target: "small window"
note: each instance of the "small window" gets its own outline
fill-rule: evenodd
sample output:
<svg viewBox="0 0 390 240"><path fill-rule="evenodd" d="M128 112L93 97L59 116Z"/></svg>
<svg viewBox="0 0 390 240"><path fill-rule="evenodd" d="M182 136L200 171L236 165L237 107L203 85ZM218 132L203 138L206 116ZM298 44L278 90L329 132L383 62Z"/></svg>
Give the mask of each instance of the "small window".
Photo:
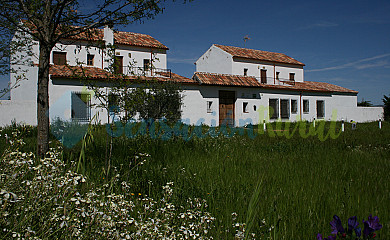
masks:
<svg viewBox="0 0 390 240"><path fill-rule="evenodd" d="M289 76L290 77L289 80L291 81L295 81L295 73L290 73Z"/></svg>
<svg viewBox="0 0 390 240"><path fill-rule="evenodd" d="M269 111L270 119L278 119L279 117L279 99L269 99Z"/></svg>
<svg viewBox="0 0 390 240"><path fill-rule="evenodd" d="M303 112L305 113L309 113L309 100L303 100Z"/></svg>
<svg viewBox="0 0 390 240"><path fill-rule="evenodd" d="M244 113L248 113L248 102L243 102L243 111Z"/></svg>
<svg viewBox="0 0 390 240"><path fill-rule="evenodd" d="M291 103L291 112L292 114L296 114L297 112L297 100L293 100L292 98Z"/></svg>
<svg viewBox="0 0 390 240"><path fill-rule="evenodd" d="M280 72L276 72L276 80L279 80L279 76Z"/></svg>
<svg viewBox="0 0 390 240"><path fill-rule="evenodd" d="M254 111L258 110L257 109L257 106L255 104L253 107Z"/></svg>
<svg viewBox="0 0 390 240"><path fill-rule="evenodd" d="M244 68L244 76L247 76L248 72L248 69L246 68Z"/></svg>
<svg viewBox="0 0 390 240"><path fill-rule="evenodd" d="M210 101L207 101L207 113L212 113L212 103L214 102Z"/></svg>
<svg viewBox="0 0 390 240"><path fill-rule="evenodd" d="M90 113L91 101L91 95L77 92L72 92L71 99L71 116L72 120L86 122L90 121L91 111Z"/></svg>
<svg viewBox="0 0 390 240"><path fill-rule="evenodd" d="M323 100L318 100L317 103L317 107L316 105L317 109L316 109L317 111L317 118L320 119L324 118L325 116L325 105Z"/></svg>
<svg viewBox="0 0 390 240"><path fill-rule="evenodd" d="M93 66L94 64L94 55L90 54L87 54L87 65L89 66Z"/></svg>
<svg viewBox="0 0 390 240"><path fill-rule="evenodd" d="M65 65L67 61L66 56L66 52L53 52L53 64L56 65Z"/></svg>
<svg viewBox="0 0 390 240"><path fill-rule="evenodd" d="M149 71L150 69L150 59L144 59L144 63L143 61L144 65L144 71Z"/></svg>

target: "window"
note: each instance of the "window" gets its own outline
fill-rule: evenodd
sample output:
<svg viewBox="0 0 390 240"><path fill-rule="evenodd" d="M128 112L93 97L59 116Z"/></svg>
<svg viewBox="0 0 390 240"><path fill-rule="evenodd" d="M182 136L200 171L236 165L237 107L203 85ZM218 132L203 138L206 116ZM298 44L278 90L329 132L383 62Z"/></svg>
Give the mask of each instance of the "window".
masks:
<svg viewBox="0 0 390 240"><path fill-rule="evenodd" d="M244 76L247 76L248 72L248 69L246 68L244 68Z"/></svg>
<svg viewBox="0 0 390 240"><path fill-rule="evenodd" d="M269 111L270 119L278 119L279 117L279 100L277 99L269 99L269 109L270 109Z"/></svg>
<svg viewBox="0 0 390 240"><path fill-rule="evenodd" d="M212 103L214 102L210 101L207 101L207 113L212 113Z"/></svg>
<svg viewBox="0 0 390 240"><path fill-rule="evenodd" d="M144 59L144 71L146 71L150 70L150 66L151 68L150 63L150 59Z"/></svg>
<svg viewBox="0 0 390 240"><path fill-rule="evenodd" d="M276 72L276 80L280 80L279 79L280 72Z"/></svg>
<svg viewBox="0 0 390 240"><path fill-rule="evenodd" d="M266 85L267 81L267 77L266 73L267 71L263 69L261 69L261 83L265 83Z"/></svg>
<svg viewBox="0 0 390 240"><path fill-rule="evenodd" d="M72 120L86 122L90 121L91 111L90 113L91 99L91 95L89 94L82 93L76 92L72 92L71 97L71 116Z"/></svg>
<svg viewBox="0 0 390 240"><path fill-rule="evenodd" d="M119 96L117 94L109 93L108 98L108 105L109 113L111 114L120 112L119 111Z"/></svg>
<svg viewBox="0 0 390 240"><path fill-rule="evenodd" d="M53 52L53 64L56 65L65 65L67 61L66 58L66 52Z"/></svg>
<svg viewBox="0 0 390 240"><path fill-rule="evenodd" d="M323 100L317 100L316 109L317 107L317 118L320 119L325 117L325 105Z"/></svg>
<svg viewBox="0 0 390 240"><path fill-rule="evenodd" d="M87 54L87 65L89 66L93 66L94 64L94 55L90 54Z"/></svg>
<svg viewBox="0 0 390 240"><path fill-rule="evenodd" d="M114 61L114 72L117 74L123 74L123 56L115 56Z"/></svg>
<svg viewBox="0 0 390 240"><path fill-rule="evenodd" d="M289 76L289 80L291 81L295 81L295 73L290 73Z"/></svg>
<svg viewBox="0 0 390 240"><path fill-rule="evenodd" d="M257 109L257 106L255 104L253 107L254 111L258 110Z"/></svg>
<svg viewBox="0 0 390 240"><path fill-rule="evenodd" d="M303 100L303 112L305 113L309 113L309 100Z"/></svg>
<svg viewBox="0 0 390 240"><path fill-rule="evenodd" d="M244 113L248 113L248 102L243 102L243 111Z"/></svg>
<svg viewBox="0 0 390 240"><path fill-rule="evenodd" d="M281 99L280 102L281 108L280 106L281 118L284 119L288 119L290 114L288 113L290 113L289 104L289 100L287 99Z"/></svg>
<svg viewBox="0 0 390 240"><path fill-rule="evenodd" d="M297 112L297 100L293 100L292 98L291 103L291 113L296 114Z"/></svg>

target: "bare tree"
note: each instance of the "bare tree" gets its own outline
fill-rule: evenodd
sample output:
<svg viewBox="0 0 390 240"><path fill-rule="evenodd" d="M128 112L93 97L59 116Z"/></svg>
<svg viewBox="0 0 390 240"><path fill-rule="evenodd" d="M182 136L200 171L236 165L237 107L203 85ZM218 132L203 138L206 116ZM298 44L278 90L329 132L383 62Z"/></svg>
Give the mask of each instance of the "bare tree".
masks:
<svg viewBox="0 0 390 240"><path fill-rule="evenodd" d="M2 35L0 60L11 60L13 51L28 46L28 42L18 41L13 41L12 37L17 33L23 34L29 36L39 43L37 111L38 135L37 144L37 156L43 156L48 150L49 124L49 95L48 91L49 79L50 54L54 46L62 39L68 39L83 34L86 36L94 36L94 29L105 26L114 26L127 24L152 18L163 10L163 2L166 0L97 0L93 1L71 0L2 0L0 12L0 35ZM0 63L0 67L7 68L7 63Z"/></svg>

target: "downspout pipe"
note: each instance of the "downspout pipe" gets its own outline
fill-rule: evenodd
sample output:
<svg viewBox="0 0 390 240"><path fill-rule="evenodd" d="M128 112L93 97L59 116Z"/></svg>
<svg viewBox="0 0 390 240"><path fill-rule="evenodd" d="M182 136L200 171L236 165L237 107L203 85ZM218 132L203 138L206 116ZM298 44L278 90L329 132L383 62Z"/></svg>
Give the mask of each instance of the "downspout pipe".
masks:
<svg viewBox="0 0 390 240"><path fill-rule="evenodd" d="M302 121L302 92L300 92L300 121Z"/></svg>

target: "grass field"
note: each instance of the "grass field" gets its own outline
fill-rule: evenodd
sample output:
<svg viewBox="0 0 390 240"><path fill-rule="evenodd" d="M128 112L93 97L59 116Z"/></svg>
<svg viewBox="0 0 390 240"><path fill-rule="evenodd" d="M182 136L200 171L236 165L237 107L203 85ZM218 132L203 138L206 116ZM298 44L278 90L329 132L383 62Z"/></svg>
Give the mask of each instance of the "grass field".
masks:
<svg viewBox="0 0 390 240"><path fill-rule="evenodd" d="M273 239L315 239L318 232L328 237L331 231L329 223L335 214L339 215L345 225L349 217L357 216L360 223L371 214L378 216L383 227L377 234L377 239L390 239L390 123L384 122L381 131L377 123L359 124L356 130L351 130L351 125L346 123L345 130L338 138L320 141L317 136L302 137L297 133L290 138L283 136L270 136L269 133L259 134L253 139L247 136L215 137L194 138L187 141L177 137L167 140L140 136L130 139L123 135L113 138L111 176L120 175L121 181L127 181L136 195L146 195L157 199L163 196L162 186L169 182L174 182L174 194L171 200L178 205L184 205L187 198L204 198L209 206L208 210L216 219L211 234L216 239L234 239L235 228L232 227L232 213L238 213L237 222L245 222L253 225L252 232ZM97 184L103 184L109 181L106 177L104 170L106 151L106 138L105 127L96 127L93 132L93 141L86 146L82 172ZM78 160L81 151L81 142L71 148L64 148L63 161ZM32 131L24 136L26 144L23 150L34 151L36 129ZM151 156L142 165L136 163L138 153L146 153ZM249 207L251 199L258 192L259 200L254 206ZM0 136L0 151L3 152L7 145L4 138ZM1 131L2 136L12 130L8 128ZM120 192L120 186L115 186L114 191ZM324 131L328 131L329 123L327 123ZM338 122L336 132L341 129ZM52 145L57 141L53 136ZM260 184L257 192L256 185Z"/></svg>

